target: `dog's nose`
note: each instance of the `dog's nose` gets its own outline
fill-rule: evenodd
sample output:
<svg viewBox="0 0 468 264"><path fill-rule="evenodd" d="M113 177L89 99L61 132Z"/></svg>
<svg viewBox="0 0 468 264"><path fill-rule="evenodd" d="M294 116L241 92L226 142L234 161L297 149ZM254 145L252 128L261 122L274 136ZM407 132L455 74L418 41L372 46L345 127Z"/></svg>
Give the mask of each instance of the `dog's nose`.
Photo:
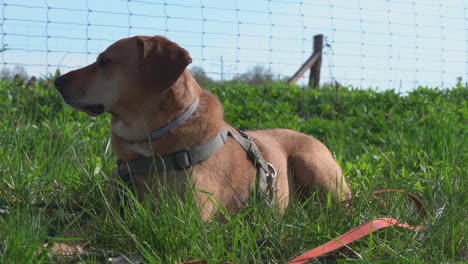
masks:
<svg viewBox="0 0 468 264"><path fill-rule="evenodd" d="M63 77L65 76L61 76L57 78L56 78L54 82L56 88L58 89L66 85L66 78Z"/></svg>

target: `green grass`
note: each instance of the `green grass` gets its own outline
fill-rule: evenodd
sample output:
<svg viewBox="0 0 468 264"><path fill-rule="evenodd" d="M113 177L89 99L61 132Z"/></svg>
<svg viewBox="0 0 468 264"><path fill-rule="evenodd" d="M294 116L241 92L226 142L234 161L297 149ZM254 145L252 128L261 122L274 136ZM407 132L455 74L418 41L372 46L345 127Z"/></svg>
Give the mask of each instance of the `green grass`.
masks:
<svg viewBox="0 0 468 264"><path fill-rule="evenodd" d="M356 90L342 87L338 90L324 87L318 90L304 90L279 84L272 84L265 87L252 87L242 84L228 84L209 87L223 102L226 119L235 126L245 128L287 127L315 136L329 147L342 167L354 193L365 196L353 202L354 211L350 212L341 206L319 201L316 194L305 201L293 201L283 216L259 203L253 202L236 215L223 214L222 218L203 223L197 216L197 209L190 198L183 202L166 192L157 203L157 210L152 210L149 201L137 202L131 199L122 215L106 203L102 193L107 180L115 165L115 159L109 148L109 117L92 118L65 107L54 90L43 83L28 87L3 80L0 84L0 214L0 263L30 263L79 261L55 259L47 250L37 252L44 242L67 241L63 236L66 231L86 223L91 225L92 234L77 238L87 242L90 248L102 248L127 254L140 253L147 263L172 263L193 259L230 260L239 263L283 263L309 249L328 241L370 219L387 215L412 224L424 223L426 230L419 232L390 228L366 237L331 255L339 258L338 262L367 263L451 263L468 261L467 235L467 195L464 187L468 173L468 88L460 85L448 90L420 88L404 96L391 91ZM377 188L403 189L415 194L423 200L429 215L422 220L404 196L391 194L384 196L385 208L368 194ZM94 255L82 260L87 263L100 261ZM97 217L102 210L108 212L109 217L101 220Z"/></svg>

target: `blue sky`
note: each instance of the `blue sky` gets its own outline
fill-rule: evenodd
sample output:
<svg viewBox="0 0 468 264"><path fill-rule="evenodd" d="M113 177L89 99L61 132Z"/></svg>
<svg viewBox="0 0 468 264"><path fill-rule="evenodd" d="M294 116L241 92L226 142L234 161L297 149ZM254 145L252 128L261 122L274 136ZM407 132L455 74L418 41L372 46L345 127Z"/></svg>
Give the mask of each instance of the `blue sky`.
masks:
<svg viewBox="0 0 468 264"><path fill-rule="evenodd" d="M7 50L0 55L0 61L4 67L24 66L30 74L40 75L55 71L58 66L64 72L93 62L98 54L114 41L124 37L136 35L165 35L187 49L193 57L193 65L201 66L214 79L228 79L257 65L262 65L280 78L292 75L311 53L313 34L324 34L327 42L322 65L322 83L336 80L342 84L363 87L389 88L404 92L419 85L451 87L456 81L456 77L468 77L468 0L448 1L418 0L379 1L361 0L338 1L264 0L186 0L182 1L166 0L44 0L3 0L0 4L2 43L7 45Z"/></svg>

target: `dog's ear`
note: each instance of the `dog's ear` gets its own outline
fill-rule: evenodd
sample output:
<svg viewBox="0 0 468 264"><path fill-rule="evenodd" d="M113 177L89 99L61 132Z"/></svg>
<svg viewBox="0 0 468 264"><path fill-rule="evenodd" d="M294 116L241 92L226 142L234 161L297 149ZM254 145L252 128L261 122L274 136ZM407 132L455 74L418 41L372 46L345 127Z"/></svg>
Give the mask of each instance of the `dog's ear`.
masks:
<svg viewBox="0 0 468 264"><path fill-rule="evenodd" d="M145 85L146 86L152 89L156 89L160 92L162 92L168 88L178 79L185 69L192 61L192 59L187 51L173 42L163 37L155 36L156 37L147 38L137 37L137 44L141 58L140 63L140 69L141 77Z"/></svg>

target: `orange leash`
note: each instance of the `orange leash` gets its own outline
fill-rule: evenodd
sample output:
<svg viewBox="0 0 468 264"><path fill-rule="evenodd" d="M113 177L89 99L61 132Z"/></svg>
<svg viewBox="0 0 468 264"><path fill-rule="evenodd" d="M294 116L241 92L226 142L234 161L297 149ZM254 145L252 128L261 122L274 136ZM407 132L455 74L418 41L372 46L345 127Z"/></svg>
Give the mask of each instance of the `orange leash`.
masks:
<svg viewBox="0 0 468 264"><path fill-rule="evenodd" d="M177 263L180 264L208 264L209 262L209 261L205 259L206 260L195 260L183 262ZM220 261L214 261L214 263L221 263L228 264L232 264L232 262L228 261L224 262Z"/></svg>
<svg viewBox="0 0 468 264"><path fill-rule="evenodd" d="M312 249L289 261L288 264L302 264L336 250L357 240L381 229L384 229L390 227L397 227L412 230L420 231L425 228L421 225L413 226L400 222L393 218L376 218L378 219L371 220L363 224L324 244ZM385 193L401 193L407 195L410 200L414 202L420 213L423 218L427 217L427 213L425 210L421 201L417 197L402 190L383 189L371 192L371 195L377 195ZM194 260L192 261L182 262L178 264L204 264L209 262L206 260ZM356 196L343 200L343 203L347 203L362 196ZM226 263L233 263L231 262L223 262Z"/></svg>
<svg viewBox="0 0 468 264"><path fill-rule="evenodd" d="M402 223L395 219L391 218L378 218L367 222L326 243L308 251L288 262L288 264L300 264L308 262L310 260L321 256L336 250L378 230L394 226L412 230L421 230L424 228L421 226L412 226Z"/></svg>
<svg viewBox="0 0 468 264"><path fill-rule="evenodd" d="M378 218L367 222L324 244L310 250L288 262L288 264L301 264L336 250L378 230L394 226L410 230L415 230L419 231L425 228L421 225L413 226L403 223L401 223L397 220L393 218ZM399 193L406 194L410 200L414 202L420 213L423 218L427 217L427 213L425 210L421 201L417 197L402 190L383 189L371 192L371 195L377 195L385 193ZM342 201L346 203L363 196L356 196Z"/></svg>

